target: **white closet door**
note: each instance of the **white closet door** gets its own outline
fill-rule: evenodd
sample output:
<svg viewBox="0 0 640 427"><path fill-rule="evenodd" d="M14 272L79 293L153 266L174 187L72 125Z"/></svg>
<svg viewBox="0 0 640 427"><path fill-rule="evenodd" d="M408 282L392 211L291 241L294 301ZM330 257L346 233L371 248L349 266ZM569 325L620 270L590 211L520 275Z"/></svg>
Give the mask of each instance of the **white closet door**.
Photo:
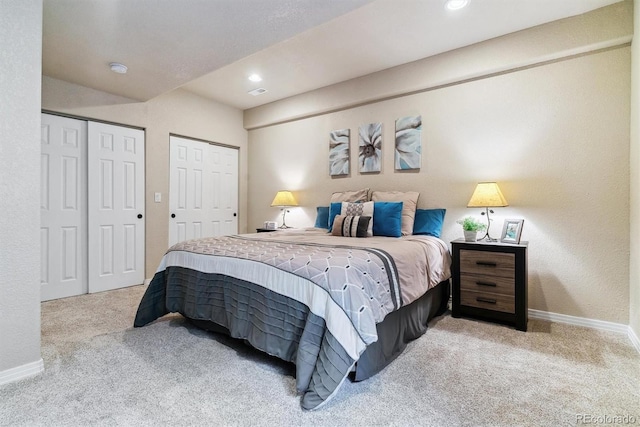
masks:
<svg viewBox="0 0 640 427"><path fill-rule="evenodd" d="M41 297L43 301L87 293L87 250L86 233L87 229L86 214L87 205L86 162L87 123L84 121L46 114L42 114L41 129L41 289Z"/></svg>
<svg viewBox="0 0 640 427"><path fill-rule="evenodd" d="M214 145L186 138L170 136L170 197L169 246L181 241L196 238L233 234L237 233L238 173L238 153L236 149Z"/></svg>
<svg viewBox="0 0 640 427"><path fill-rule="evenodd" d="M237 215L238 197L238 150L226 147L212 145L208 145L208 158L210 159L208 172L210 177L209 183L210 187L210 195L207 199L211 213L209 218L210 226L210 236L229 235L238 233L238 219Z"/></svg>
<svg viewBox="0 0 640 427"><path fill-rule="evenodd" d="M144 202L144 132L140 130L100 123L88 122L88 190L88 225L89 259L88 263L89 279L89 292L97 292L140 284L144 282L145 207Z"/></svg>

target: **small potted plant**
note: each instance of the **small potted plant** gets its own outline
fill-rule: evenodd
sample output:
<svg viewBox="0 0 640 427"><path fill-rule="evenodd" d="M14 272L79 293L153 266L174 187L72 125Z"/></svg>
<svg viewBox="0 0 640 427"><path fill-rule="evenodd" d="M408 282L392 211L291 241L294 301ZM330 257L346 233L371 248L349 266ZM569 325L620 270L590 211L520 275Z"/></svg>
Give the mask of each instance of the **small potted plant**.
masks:
<svg viewBox="0 0 640 427"><path fill-rule="evenodd" d="M477 233L485 230L487 226L476 219L470 216L456 222L462 225L465 241L470 242L475 242L477 239Z"/></svg>

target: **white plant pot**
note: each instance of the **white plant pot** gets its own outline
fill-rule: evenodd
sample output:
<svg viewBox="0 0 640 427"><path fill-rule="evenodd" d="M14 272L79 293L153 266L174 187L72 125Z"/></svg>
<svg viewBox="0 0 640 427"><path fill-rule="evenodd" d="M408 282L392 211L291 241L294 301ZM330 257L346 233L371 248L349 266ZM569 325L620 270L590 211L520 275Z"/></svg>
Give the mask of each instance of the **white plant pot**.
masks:
<svg viewBox="0 0 640 427"><path fill-rule="evenodd" d="M466 242L476 242L477 240L477 233L479 232L475 231L463 230L464 234L464 238Z"/></svg>

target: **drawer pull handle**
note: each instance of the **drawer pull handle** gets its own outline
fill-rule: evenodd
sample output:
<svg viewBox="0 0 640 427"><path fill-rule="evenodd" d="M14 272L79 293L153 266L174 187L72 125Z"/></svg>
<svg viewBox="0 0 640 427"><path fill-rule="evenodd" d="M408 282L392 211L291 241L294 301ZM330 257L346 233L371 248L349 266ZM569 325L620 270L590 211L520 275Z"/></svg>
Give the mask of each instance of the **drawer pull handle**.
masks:
<svg viewBox="0 0 640 427"><path fill-rule="evenodd" d="M476 300L477 302L481 302L493 304L496 304L497 300L496 299L492 299L488 298L477 297Z"/></svg>
<svg viewBox="0 0 640 427"><path fill-rule="evenodd" d="M476 264L482 266L493 267L497 267L497 263L493 262L483 261L477 261Z"/></svg>
<svg viewBox="0 0 640 427"><path fill-rule="evenodd" d="M480 286L497 287L497 284L495 283L489 282L485 282L477 281L476 284Z"/></svg>

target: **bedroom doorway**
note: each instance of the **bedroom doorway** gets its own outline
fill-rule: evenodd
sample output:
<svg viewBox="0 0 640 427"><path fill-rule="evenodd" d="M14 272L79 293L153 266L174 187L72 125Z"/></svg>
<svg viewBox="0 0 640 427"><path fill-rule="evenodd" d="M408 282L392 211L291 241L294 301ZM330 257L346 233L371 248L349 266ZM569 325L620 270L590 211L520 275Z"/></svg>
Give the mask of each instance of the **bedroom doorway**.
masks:
<svg viewBox="0 0 640 427"><path fill-rule="evenodd" d="M48 114L41 114L41 297L42 301L142 284L144 279L144 130Z"/></svg>
<svg viewBox="0 0 640 427"><path fill-rule="evenodd" d="M238 149L189 138L170 135L170 184L169 205L170 209L169 228L169 246L181 241L196 238L236 234L238 230Z"/></svg>

